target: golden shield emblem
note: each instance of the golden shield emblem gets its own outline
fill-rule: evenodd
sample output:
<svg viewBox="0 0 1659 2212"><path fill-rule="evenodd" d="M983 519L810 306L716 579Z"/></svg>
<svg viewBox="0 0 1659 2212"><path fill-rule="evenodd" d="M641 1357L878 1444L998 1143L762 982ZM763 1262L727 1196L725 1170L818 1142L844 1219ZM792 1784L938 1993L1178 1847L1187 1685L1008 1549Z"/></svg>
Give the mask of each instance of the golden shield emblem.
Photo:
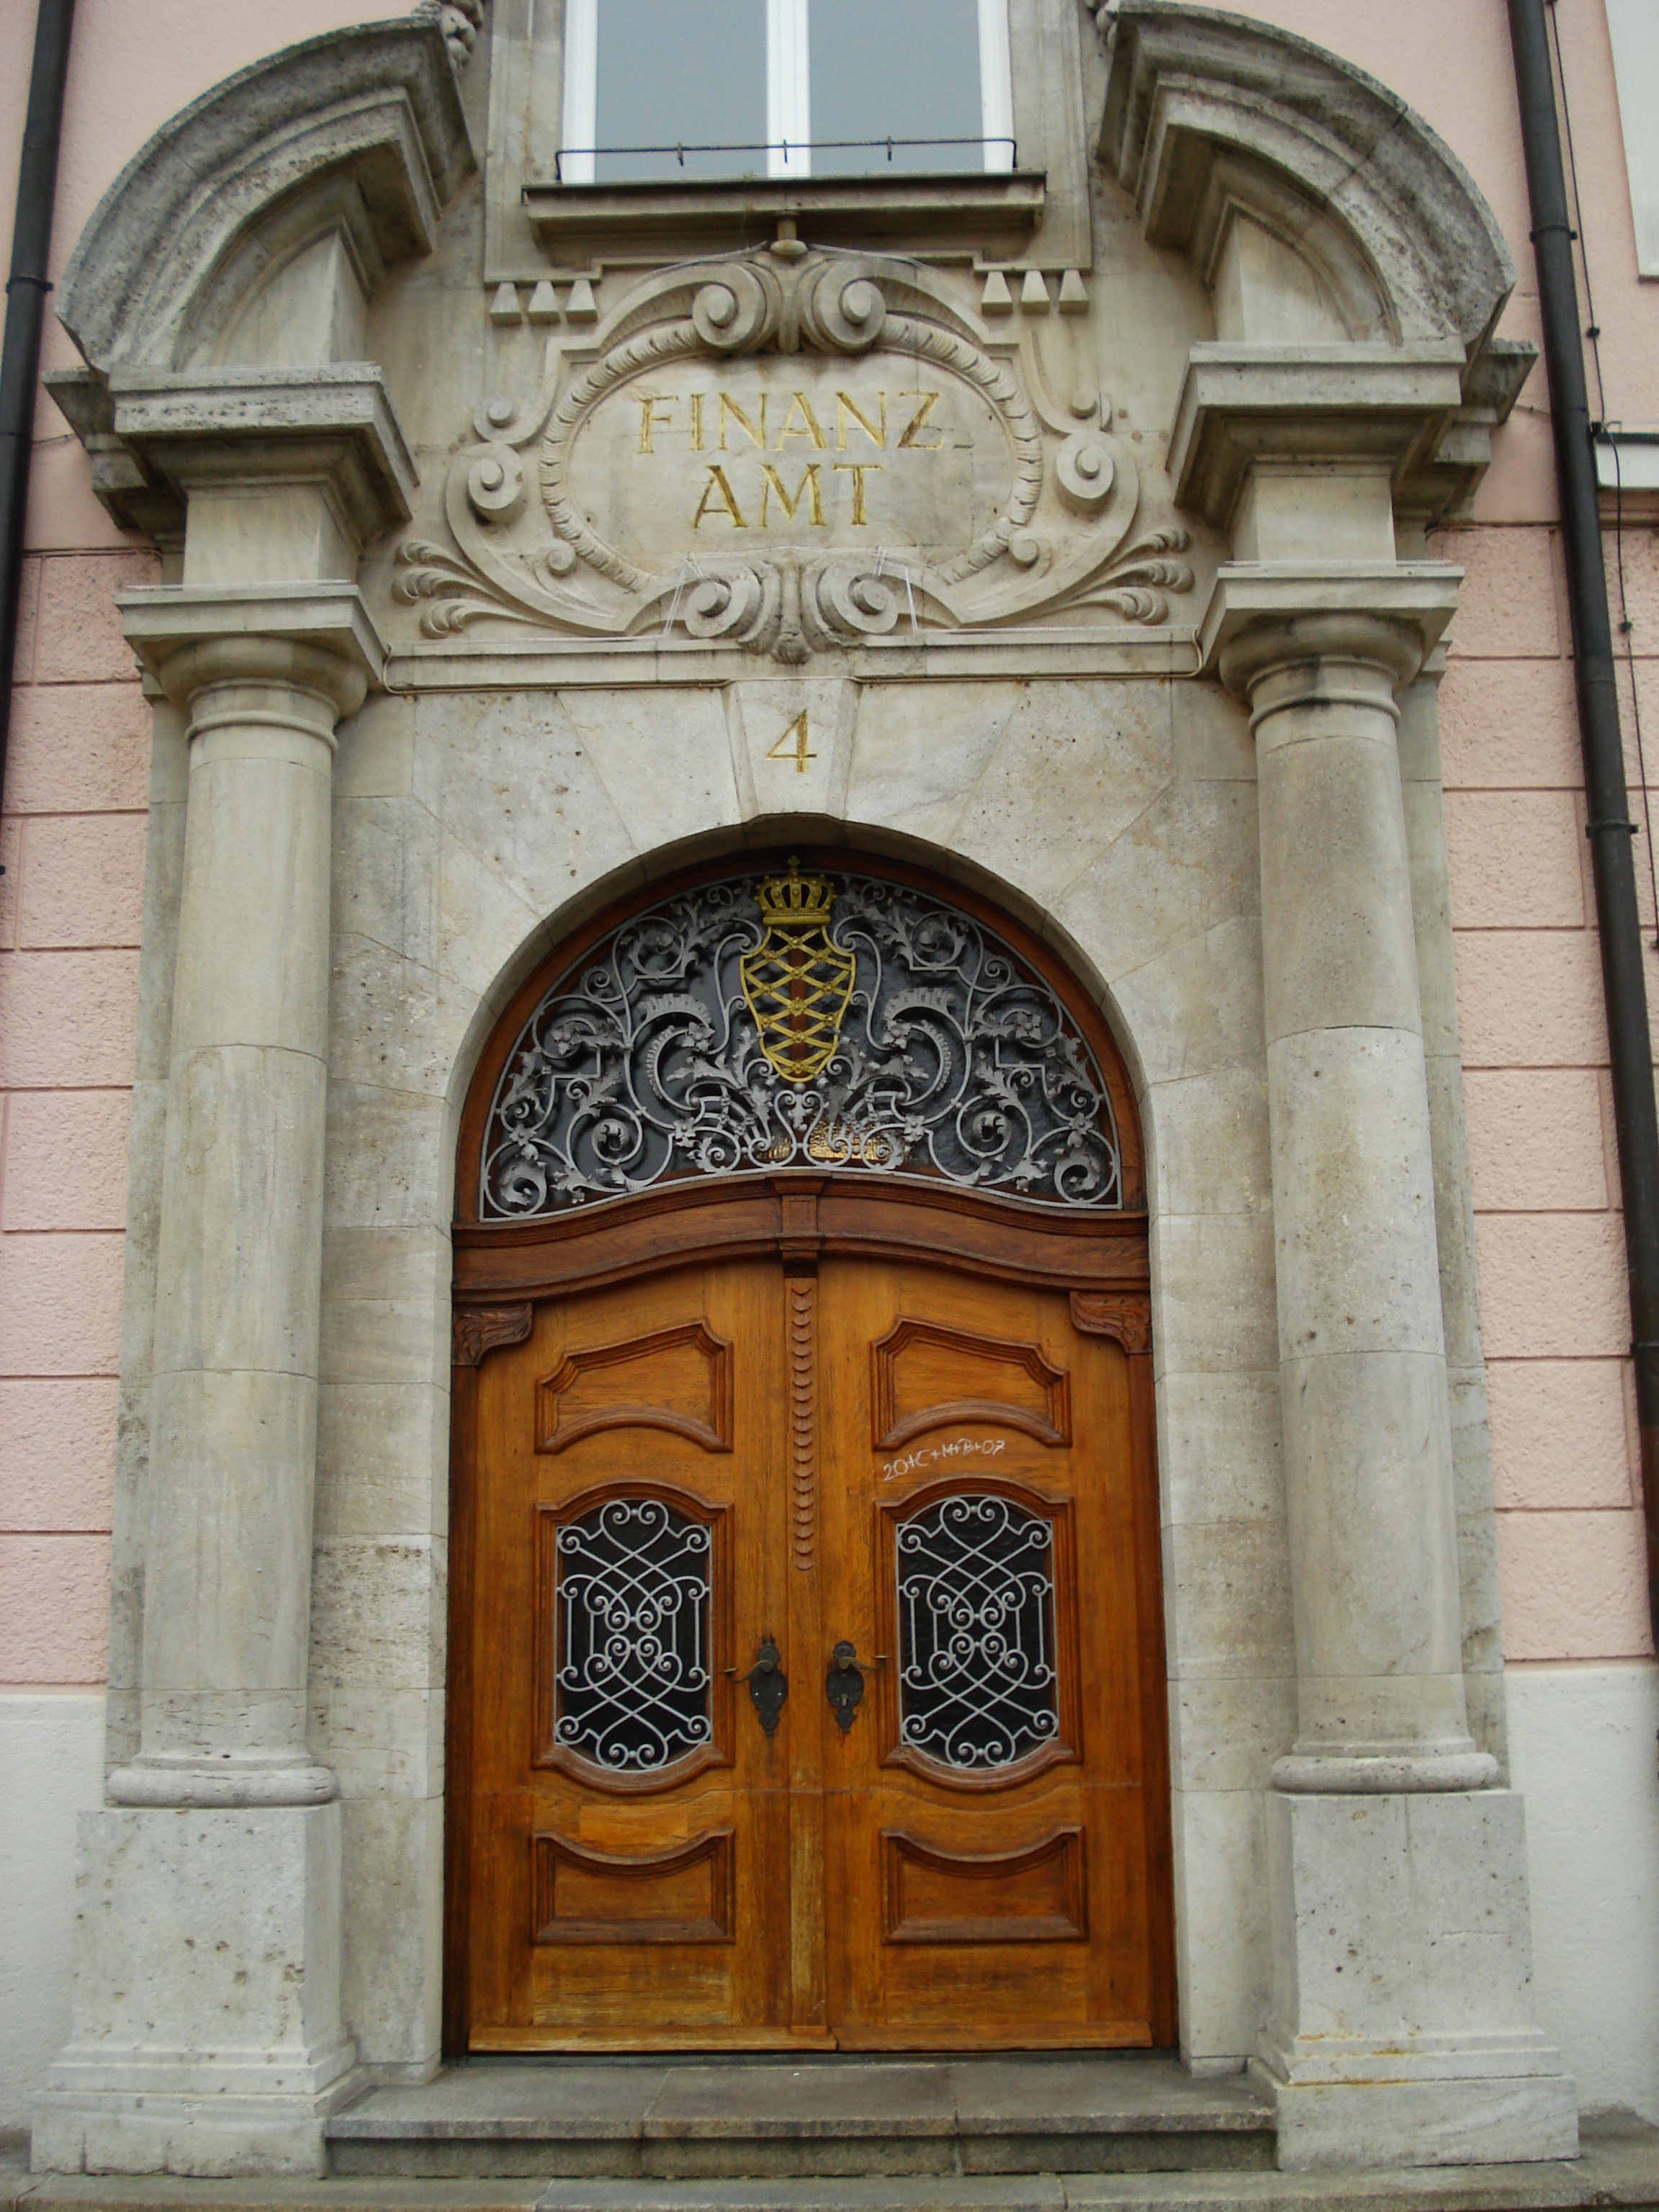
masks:
<svg viewBox="0 0 1659 2212"><path fill-rule="evenodd" d="M828 932L835 894L828 878L800 876L798 860L790 859L787 877L763 879L757 896L765 933L760 945L742 955L738 969L744 1000L757 1026L762 1053L776 1074L787 1084L805 1085L823 1070L835 1053L855 976L855 957L831 943Z"/></svg>

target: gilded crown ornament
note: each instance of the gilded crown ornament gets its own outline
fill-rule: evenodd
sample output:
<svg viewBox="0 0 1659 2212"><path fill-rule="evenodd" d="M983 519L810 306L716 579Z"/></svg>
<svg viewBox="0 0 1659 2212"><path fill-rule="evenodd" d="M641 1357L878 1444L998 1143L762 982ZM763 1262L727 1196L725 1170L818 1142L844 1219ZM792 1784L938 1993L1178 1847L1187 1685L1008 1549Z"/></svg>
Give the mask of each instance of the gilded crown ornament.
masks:
<svg viewBox="0 0 1659 2212"><path fill-rule="evenodd" d="M828 931L836 895L828 878L801 875L797 859L791 857L787 875L763 878L756 895L765 933L759 945L742 955L739 971L744 1000L758 1030L762 1054L775 1073L786 1083L804 1086L824 1069L835 1054L856 974L854 956L831 943Z"/></svg>

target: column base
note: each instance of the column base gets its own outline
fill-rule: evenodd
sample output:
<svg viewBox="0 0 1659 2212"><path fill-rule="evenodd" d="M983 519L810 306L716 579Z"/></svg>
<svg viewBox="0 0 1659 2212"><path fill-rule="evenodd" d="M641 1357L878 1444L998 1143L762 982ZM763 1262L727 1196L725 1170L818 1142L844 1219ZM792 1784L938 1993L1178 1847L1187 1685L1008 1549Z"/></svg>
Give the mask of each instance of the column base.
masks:
<svg viewBox="0 0 1659 2212"><path fill-rule="evenodd" d="M1274 2007L1250 2071L1275 2101L1281 2167L1431 2166L1564 2159L1577 2156L1577 2087L1534 2021L1522 1804L1512 1792L1443 1791L1268 1796L1267 1855L1274 1955Z"/></svg>
<svg viewBox="0 0 1659 2212"><path fill-rule="evenodd" d="M1273 2099L1278 2136L1278 2164L1285 2171L1506 2163L1571 2159L1578 2155L1577 2112L1573 2082L1560 2075L1539 2078L1299 2085L1279 2082L1262 2061L1254 2060L1249 2075Z"/></svg>
<svg viewBox="0 0 1659 2212"><path fill-rule="evenodd" d="M81 1816L77 1854L77 1930L73 2035L33 2106L33 2171L188 2175L325 2174L326 2117L363 2086L340 2015L340 1814L337 1802L315 1806L106 1808Z"/></svg>

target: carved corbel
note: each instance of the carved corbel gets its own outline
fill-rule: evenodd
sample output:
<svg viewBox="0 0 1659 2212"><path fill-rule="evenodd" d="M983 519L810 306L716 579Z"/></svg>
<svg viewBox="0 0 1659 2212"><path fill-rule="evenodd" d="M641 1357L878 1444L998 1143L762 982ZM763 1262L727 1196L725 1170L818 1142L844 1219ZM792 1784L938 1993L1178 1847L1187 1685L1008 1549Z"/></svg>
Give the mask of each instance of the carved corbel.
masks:
<svg viewBox="0 0 1659 2212"><path fill-rule="evenodd" d="M527 1301L521 1304L484 1306L455 1305L453 1318L453 1364L457 1367L477 1367L489 1352L527 1341L533 1322L533 1305Z"/></svg>
<svg viewBox="0 0 1659 2212"><path fill-rule="evenodd" d="M1148 1293L1073 1291L1071 1295L1072 1322L1081 1334L1117 1340L1126 1352L1135 1356L1151 1352L1151 1301Z"/></svg>

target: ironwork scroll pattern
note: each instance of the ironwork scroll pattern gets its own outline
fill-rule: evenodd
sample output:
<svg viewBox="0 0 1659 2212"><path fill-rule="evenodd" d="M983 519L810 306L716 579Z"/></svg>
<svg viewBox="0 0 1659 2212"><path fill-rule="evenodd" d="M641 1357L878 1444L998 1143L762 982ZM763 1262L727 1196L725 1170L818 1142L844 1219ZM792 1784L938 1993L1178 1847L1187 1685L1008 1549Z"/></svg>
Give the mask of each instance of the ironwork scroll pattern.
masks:
<svg viewBox="0 0 1659 2212"><path fill-rule="evenodd" d="M1097 1064L1050 988L985 925L910 888L873 878L838 876L828 939L857 969L833 1055L808 1085L783 1081L769 1061L741 984L740 964L765 939L753 878L715 883L684 894L627 922L542 1000L508 1054L488 1117L482 1155L481 1211L485 1218L526 1218L641 1192L667 1179L805 1166L926 1176L1068 1209L1110 1210L1122 1205L1120 1152L1109 1102Z"/></svg>
<svg viewBox="0 0 1659 2212"><path fill-rule="evenodd" d="M1053 1528L1048 1521L1001 1496L956 1494L936 1502L900 1525L896 1535L901 1742L953 1769L979 1771L1009 1765L1058 1737L1058 1682L1054 1645Z"/></svg>
<svg viewBox="0 0 1659 2212"><path fill-rule="evenodd" d="M635 1773L657 1771L711 1741L709 1630L711 1531L656 1498L611 1499L557 1532L556 1743L611 1771Z"/></svg>

